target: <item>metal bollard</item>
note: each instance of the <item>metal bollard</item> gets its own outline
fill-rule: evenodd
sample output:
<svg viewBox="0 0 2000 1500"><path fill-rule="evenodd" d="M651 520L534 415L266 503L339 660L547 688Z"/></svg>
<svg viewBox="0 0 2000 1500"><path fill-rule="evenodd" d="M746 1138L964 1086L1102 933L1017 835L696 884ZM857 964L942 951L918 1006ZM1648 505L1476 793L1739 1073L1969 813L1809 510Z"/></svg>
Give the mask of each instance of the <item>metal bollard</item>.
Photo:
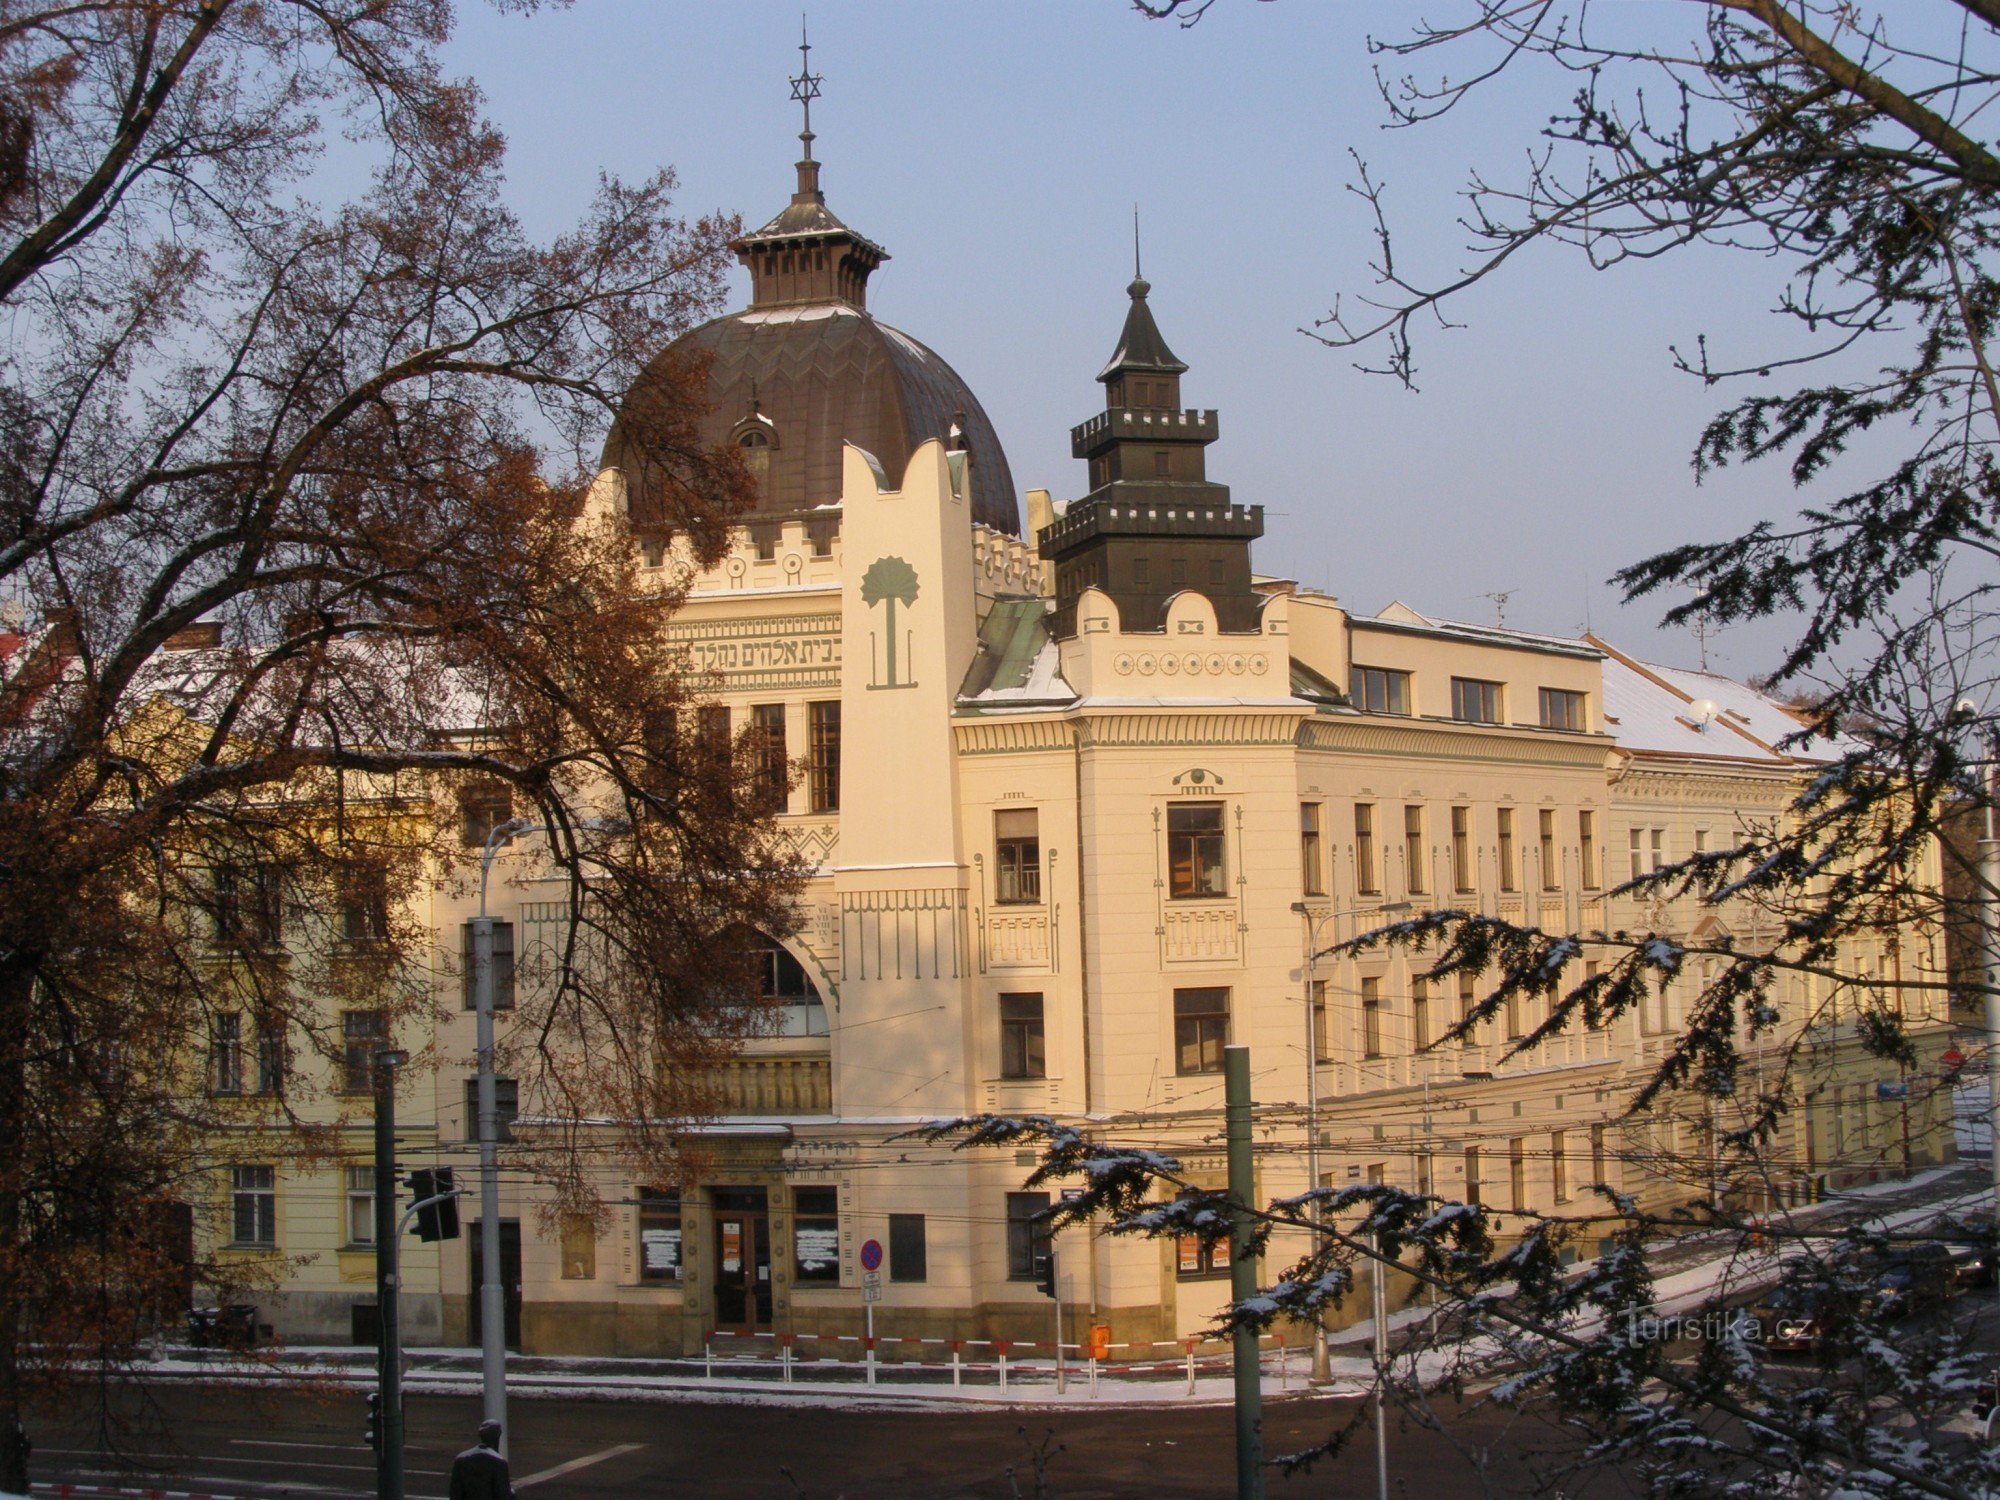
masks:
<svg viewBox="0 0 2000 1500"><path fill-rule="evenodd" d="M1089 1359L1087 1372L1089 1396L1094 1399L1098 1393L1097 1385L1098 1377L1098 1360L1094 1356Z"/></svg>
<svg viewBox="0 0 2000 1500"><path fill-rule="evenodd" d="M995 1341L998 1358L999 1386L1002 1393L1006 1392L1008 1380L1008 1361L1007 1357L1008 1343L1004 1341Z"/></svg>
<svg viewBox="0 0 2000 1500"><path fill-rule="evenodd" d="M872 1388L877 1382L875 1340L873 1335L864 1335L866 1375L866 1384Z"/></svg>
<svg viewBox="0 0 2000 1500"><path fill-rule="evenodd" d="M1196 1375L1195 1352L1197 1340L1188 1339L1183 1341L1185 1345L1187 1378L1186 1392L1190 1397L1196 1393Z"/></svg>
<svg viewBox="0 0 2000 1500"><path fill-rule="evenodd" d="M713 1359L713 1335L704 1335L705 1378L710 1381L714 1380Z"/></svg>
<svg viewBox="0 0 2000 1500"><path fill-rule="evenodd" d="M952 1339L951 1344L952 1372L952 1382L954 1390L961 1388L962 1365L961 1361L962 1341Z"/></svg>
<svg viewBox="0 0 2000 1500"><path fill-rule="evenodd" d="M1277 1341L1281 1382L1281 1390L1289 1390L1289 1366L1288 1361L1289 1347L1284 1337L1280 1335Z"/></svg>
<svg viewBox="0 0 2000 1500"><path fill-rule="evenodd" d="M790 1385L793 1380L792 1364L793 1360L793 1335L788 1333L781 1336L780 1348L781 1356L782 1382Z"/></svg>

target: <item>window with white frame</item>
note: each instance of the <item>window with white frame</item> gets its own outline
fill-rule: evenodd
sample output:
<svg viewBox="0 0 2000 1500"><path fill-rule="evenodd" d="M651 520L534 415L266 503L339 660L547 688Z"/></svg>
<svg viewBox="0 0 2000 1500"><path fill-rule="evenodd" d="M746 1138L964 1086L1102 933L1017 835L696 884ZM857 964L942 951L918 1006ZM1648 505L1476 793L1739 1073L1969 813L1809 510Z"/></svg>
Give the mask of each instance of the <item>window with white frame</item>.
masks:
<svg viewBox="0 0 2000 1500"><path fill-rule="evenodd" d="M346 1243L355 1246L373 1246L375 1242L375 1192L374 1171L371 1166L347 1166L345 1170L345 1205Z"/></svg>
<svg viewBox="0 0 2000 1500"><path fill-rule="evenodd" d="M232 1167L231 1198L232 1243L241 1246L272 1247L276 1242L276 1217L275 1166L259 1164Z"/></svg>

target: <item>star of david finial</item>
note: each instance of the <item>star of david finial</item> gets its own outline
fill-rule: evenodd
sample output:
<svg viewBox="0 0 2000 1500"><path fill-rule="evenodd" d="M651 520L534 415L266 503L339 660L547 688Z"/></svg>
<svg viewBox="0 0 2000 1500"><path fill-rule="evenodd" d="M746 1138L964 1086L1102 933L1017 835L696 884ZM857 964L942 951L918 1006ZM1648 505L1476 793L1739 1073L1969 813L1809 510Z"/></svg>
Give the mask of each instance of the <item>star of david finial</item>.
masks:
<svg viewBox="0 0 2000 1500"><path fill-rule="evenodd" d="M801 74L790 78L792 100L802 103L804 127L800 137L806 144L808 157L813 137L810 122L810 102L821 95L822 75L815 74L810 67L810 45L803 16L799 49L802 55Z"/></svg>

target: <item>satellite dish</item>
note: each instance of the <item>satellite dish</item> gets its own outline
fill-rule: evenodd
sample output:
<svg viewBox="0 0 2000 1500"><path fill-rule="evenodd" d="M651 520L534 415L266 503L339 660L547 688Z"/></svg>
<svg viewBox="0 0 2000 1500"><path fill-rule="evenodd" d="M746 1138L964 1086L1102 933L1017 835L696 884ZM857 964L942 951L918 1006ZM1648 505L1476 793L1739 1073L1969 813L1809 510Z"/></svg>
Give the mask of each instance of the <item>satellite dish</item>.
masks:
<svg viewBox="0 0 2000 1500"><path fill-rule="evenodd" d="M1695 700L1689 705L1688 715L1698 730L1704 729L1720 715L1719 705L1711 699L1704 698Z"/></svg>

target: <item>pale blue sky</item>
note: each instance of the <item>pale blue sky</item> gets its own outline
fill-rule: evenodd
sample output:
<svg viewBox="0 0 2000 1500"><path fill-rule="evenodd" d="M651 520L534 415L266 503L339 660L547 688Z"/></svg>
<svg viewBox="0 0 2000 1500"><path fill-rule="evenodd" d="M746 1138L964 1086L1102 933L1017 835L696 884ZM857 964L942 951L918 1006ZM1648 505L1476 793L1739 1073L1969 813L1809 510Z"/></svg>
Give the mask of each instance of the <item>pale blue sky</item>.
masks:
<svg viewBox="0 0 2000 1500"><path fill-rule="evenodd" d="M1572 85L1528 73L1458 117L1415 131L1385 131L1364 40L1408 24L1405 4L1224 0L1192 31L1143 20L1118 1L818 0L812 7L813 66L826 80L813 116L830 207L893 254L870 286L871 311L937 349L977 390L1004 442L1016 482L1071 498L1084 487L1067 432L1102 406L1095 380L1124 317L1133 202L1140 204L1154 311L1189 372L1183 399L1223 416L1209 474L1268 514L1257 566L1328 590L1360 612L1400 599L1433 614L1491 622L1491 591L1511 590L1507 624L1570 634L1586 623L1644 655L1694 666L1698 648L1687 632L1655 633L1659 605L1622 608L1604 578L1652 550L1794 508L1784 471L1775 466L1695 484L1687 456L1718 396L1671 369L1666 346L1706 333L1725 350L1769 351L1770 266L1743 256L1689 255L1600 275L1562 252L1528 257L1454 309L1466 327L1425 336L1416 395L1298 334L1338 293L1367 293L1373 244L1364 205L1348 191L1354 147L1388 185L1401 265L1425 280L1464 264L1458 193L1471 167L1506 178ZM798 6L751 0L588 0L523 20L467 3L448 64L479 79L510 145L512 195L533 229L553 234L579 211L601 170L632 178L671 163L689 213L722 208L760 224L788 200L799 121L785 78L797 70ZM1741 677L1772 664L1778 632L1740 630L1710 641L1711 665ZM1644 4L1634 18L1684 25L1687 7Z"/></svg>

